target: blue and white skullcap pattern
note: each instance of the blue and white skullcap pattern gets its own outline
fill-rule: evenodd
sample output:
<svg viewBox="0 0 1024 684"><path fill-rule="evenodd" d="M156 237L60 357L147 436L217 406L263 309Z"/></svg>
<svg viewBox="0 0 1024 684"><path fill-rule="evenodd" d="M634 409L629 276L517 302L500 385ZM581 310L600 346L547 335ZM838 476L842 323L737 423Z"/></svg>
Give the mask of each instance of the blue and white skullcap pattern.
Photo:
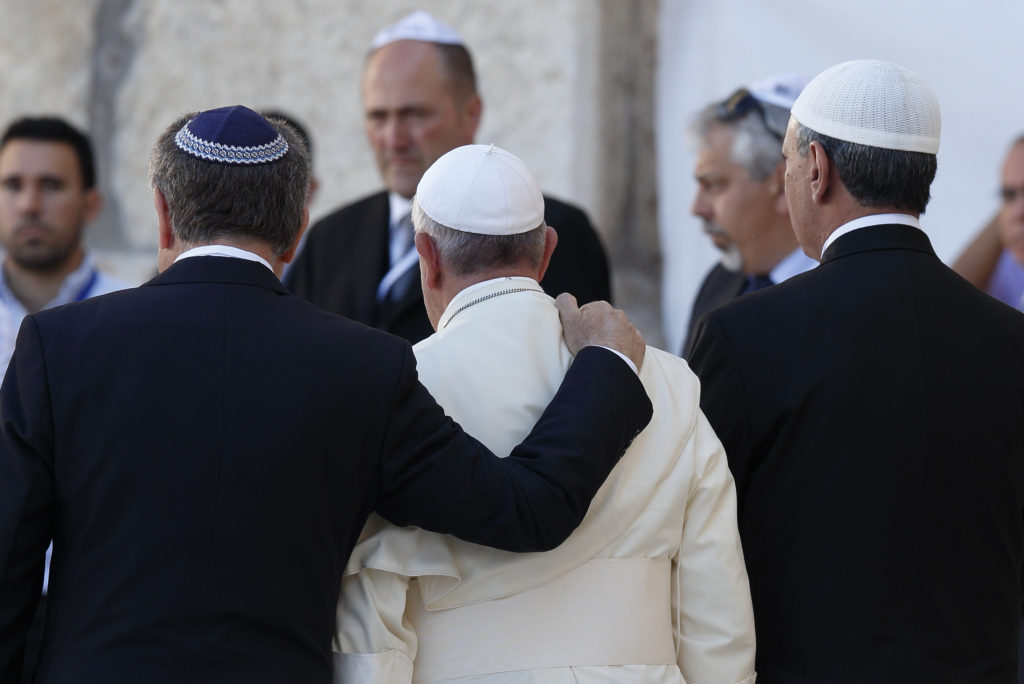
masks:
<svg viewBox="0 0 1024 684"><path fill-rule="evenodd" d="M244 106L237 105L200 112L176 133L175 139L176 145L188 154L211 162L241 165L251 165L273 162L283 157L289 150L287 142L267 120L256 112Z"/></svg>

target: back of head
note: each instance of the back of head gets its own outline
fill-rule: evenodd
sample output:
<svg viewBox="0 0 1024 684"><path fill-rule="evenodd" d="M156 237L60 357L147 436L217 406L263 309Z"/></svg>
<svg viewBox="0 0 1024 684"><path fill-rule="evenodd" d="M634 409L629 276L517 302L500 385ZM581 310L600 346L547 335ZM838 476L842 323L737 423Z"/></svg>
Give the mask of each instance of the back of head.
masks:
<svg viewBox="0 0 1024 684"><path fill-rule="evenodd" d="M159 138L150 158L150 177L152 185L162 193L167 203L174 235L189 245L210 244L222 237L260 241L271 246L276 255L283 254L292 246L302 222L310 176L309 157L299 135L282 120L270 121L248 108L233 106L186 115L170 125Z"/></svg>
<svg viewBox="0 0 1024 684"><path fill-rule="evenodd" d="M432 236L444 265L457 275L468 275L516 265L541 266L545 245L544 200L537 181L522 161L510 153L493 145L466 145L450 151L438 158L424 174L417 188L413 208L413 222L416 230Z"/></svg>
<svg viewBox="0 0 1024 684"><path fill-rule="evenodd" d="M49 116L45 117L26 117L20 118L11 123L0 138L0 149L11 140L27 140L41 142L63 143L69 145L74 151L79 164L83 183L83 189L90 189L96 187L96 174L93 150L89 138L81 131L62 118Z"/></svg>
<svg viewBox="0 0 1024 684"><path fill-rule="evenodd" d="M732 161L744 167L752 180L759 181L768 178L782 160L781 146L790 114L789 109L807 81L793 72L766 77L748 88L740 88L724 100L711 103L700 112L690 128L691 136L702 145L714 128L724 128L732 133Z"/></svg>
<svg viewBox="0 0 1024 684"><path fill-rule="evenodd" d="M811 142L819 142L834 164L839 178L855 200L863 206L899 209L917 214L923 213L928 201L930 185L935 176L941 128L941 117L937 98L931 88L910 70L895 64L872 60L855 60L836 65L822 72L809 83L792 108L793 119L797 122L796 147L799 154L805 156Z"/></svg>

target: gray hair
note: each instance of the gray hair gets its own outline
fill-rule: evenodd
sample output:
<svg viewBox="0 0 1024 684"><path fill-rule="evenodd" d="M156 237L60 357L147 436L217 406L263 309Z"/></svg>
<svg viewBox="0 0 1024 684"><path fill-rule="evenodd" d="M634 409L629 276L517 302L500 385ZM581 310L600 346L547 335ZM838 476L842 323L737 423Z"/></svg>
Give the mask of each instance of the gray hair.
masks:
<svg viewBox="0 0 1024 684"><path fill-rule="evenodd" d="M182 117L170 125L159 137L150 158L149 172L151 185L162 193L167 202L173 235L187 244L208 244L226 236L256 240L269 244L277 256L292 247L301 224L310 178L309 155L298 134L284 120L269 118L271 123L290 146L287 154L275 162L253 165L235 165L209 162L187 154L176 146L175 137L178 130L194 117L194 113Z"/></svg>
<svg viewBox="0 0 1024 684"><path fill-rule="evenodd" d="M690 135L698 144L702 144L714 128L720 127L729 130L732 135L731 160L744 167L752 180L759 181L767 179L775 170L778 164L783 161L781 150L781 143L777 133L772 132L754 109L741 116L723 116L720 103L716 102L704 108L696 118L690 128ZM788 118L788 110L767 103L759 102L766 118L774 121Z"/></svg>
<svg viewBox="0 0 1024 684"><path fill-rule="evenodd" d="M796 130L796 148L801 157L806 157L811 142L818 142L823 148L836 169L837 175L851 195L861 206L883 208L890 207L922 215L930 198L930 187L937 170L937 158L935 154L887 149L839 140L817 132L799 123Z"/></svg>
<svg viewBox="0 0 1024 684"><path fill-rule="evenodd" d="M522 264L535 268L541 267L546 241L546 224L542 222L538 227L522 233L511 235L485 235L456 230L434 221L422 210L414 197L412 207L412 220L416 232L423 232L432 238L441 261L457 275L468 275L496 268Z"/></svg>

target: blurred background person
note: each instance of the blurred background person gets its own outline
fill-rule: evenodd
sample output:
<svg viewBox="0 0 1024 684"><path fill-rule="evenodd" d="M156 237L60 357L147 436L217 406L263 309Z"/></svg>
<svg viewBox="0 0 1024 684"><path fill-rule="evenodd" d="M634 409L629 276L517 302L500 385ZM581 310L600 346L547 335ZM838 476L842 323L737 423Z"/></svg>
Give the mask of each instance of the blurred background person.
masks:
<svg viewBox="0 0 1024 684"><path fill-rule="evenodd" d="M706 275L694 300L682 355L688 356L698 322L703 315L740 295L778 283L816 266L817 262L803 253L793 232L785 200L783 177L785 167L781 150L790 110L807 79L788 73L768 77L747 88L741 88L724 100L709 104L698 116L690 131L699 148L694 173L698 188L690 212L701 219L704 231L723 254L722 259Z"/></svg>
<svg viewBox="0 0 1024 684"><path fill-rule="evenodd" d="M12 122L0 138L0 236L5 252L0 290L0 366L6 370L22 319L28 313L125 288L126 284L100 270L82 242L84 229L99 213L102 201L97 185L91 143L83 133L64 120L56 117L25 117Z"/></svg>
<svg viewBox="0 0 1024 684"><path fill-rule="evenodd" d="M309 187L306 204L308 208L315 200L319 182L314 171L313 145L307 128L293 116L280 110L268 110L261 113L270 120L282 121L292 127L305 147L308 154L311 171ZM287 286L290 279L290 272L294 265L294 260L284 264L281 280ZM303 230L298 246L297 251L302 249L309 232Z"/></svg>
<svg viewBox="0 0 1024 684"><path fill-rule="evenodd" d="M1024 312L1024 136L1020 136L1012 143L1005 157L1001 173L1000 195L1002 208L977 235L953 264L954 270L978 287L1003 302Z"/></svg>

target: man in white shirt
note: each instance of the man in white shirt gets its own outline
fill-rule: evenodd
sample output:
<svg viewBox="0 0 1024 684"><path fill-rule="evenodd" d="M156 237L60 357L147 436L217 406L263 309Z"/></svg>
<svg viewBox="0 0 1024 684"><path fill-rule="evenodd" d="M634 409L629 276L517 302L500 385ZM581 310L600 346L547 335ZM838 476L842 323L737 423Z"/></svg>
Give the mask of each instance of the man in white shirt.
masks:
<svg viewBox="0 0 1024 684"><path fill-rule="evenodd" d="M98 269L82 243L84 227L99 214L102 200L98 190L91 144L85 135L61 118L21 118L10 124L0 139L0 239L6 252L3 264L3 277L0 281L0 366L6 371L21 320L29 313L121 289L128 286Z"/></svg>
<svg viewBox="0 0 1024 684"><path fill-rule="evenodd" d="M655 419L635 441L592 504L580 528L559 548L544 554L507 554L418 530L403 530L372 519L351 559L340 599L335 681L340 682L647 683L753 683L754 638L747 582L736 529L734 487L720 443L699 410L697 381L680 358L649 347L640 377L655 407ZM544 222L544 200L532 175L518 158L494 146L470 145L447 152L424 174L415 196L413 213L427 313L438 332L415 346L421 378L449 414L499 454L505 453L527 432L571 363L553 300L538 286L558 237Z"/></svg>

